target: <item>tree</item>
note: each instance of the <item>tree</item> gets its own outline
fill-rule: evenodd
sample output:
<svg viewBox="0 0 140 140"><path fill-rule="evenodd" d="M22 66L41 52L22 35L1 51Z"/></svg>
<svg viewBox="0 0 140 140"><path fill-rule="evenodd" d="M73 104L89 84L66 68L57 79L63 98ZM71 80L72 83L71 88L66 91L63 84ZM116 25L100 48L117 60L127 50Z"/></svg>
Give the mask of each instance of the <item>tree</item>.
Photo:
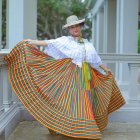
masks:
<svg viewBox="0 0 140 140"><path fill-rule="evenodd" d="M72 14L76 14L79 17L83 18L87 17L86 20L86 27L84 31L86 36L89 37L90 37L91 33L91 23L90 18L88 18L90 11L93 7L95 2L95 0L38 0L38 17L37 30L38 38L43 39L46 37L51 38L55 38L66 34L66 32L62 31L62 27L65 23L66 17L67 17ZM5 47L6 43L6 4L6 0L2 0L2 42L3 48Z"/></svg>
<svg viewBox="0 0 140 140"><path fill-rule="evenodd" d="M4 0L2 0L2 43L3 49L5 47L6 43L6 1Z"/></svg>
<svg viewBox="0 0 140 140"><path fill-rule="evenodd" d="M73 14L77 15L78 17L85 18L86 16L86 24L85 29L86 37L90 37L91 35L91 21L89 17L90 14L95 2L95 0L56 0L38 0L38 37L42 39L46 36L49 38L55 38L61 36L63 35L61 34L66 34L66 32L62 31L62 27L65 23L66 17Z"/></svg>

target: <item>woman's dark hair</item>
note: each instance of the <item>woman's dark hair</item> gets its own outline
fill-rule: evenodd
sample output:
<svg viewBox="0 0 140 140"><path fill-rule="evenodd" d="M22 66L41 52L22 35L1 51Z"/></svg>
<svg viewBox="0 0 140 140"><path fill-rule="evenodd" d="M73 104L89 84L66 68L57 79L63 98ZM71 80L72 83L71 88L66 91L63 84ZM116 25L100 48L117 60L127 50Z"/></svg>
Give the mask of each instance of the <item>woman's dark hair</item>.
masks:
<svg viewBox="0 0 140 140"><path fill-rule="evenodd" d="M79 24L81 25L79 26L84 26L85 22L83 22Z"/></svg>

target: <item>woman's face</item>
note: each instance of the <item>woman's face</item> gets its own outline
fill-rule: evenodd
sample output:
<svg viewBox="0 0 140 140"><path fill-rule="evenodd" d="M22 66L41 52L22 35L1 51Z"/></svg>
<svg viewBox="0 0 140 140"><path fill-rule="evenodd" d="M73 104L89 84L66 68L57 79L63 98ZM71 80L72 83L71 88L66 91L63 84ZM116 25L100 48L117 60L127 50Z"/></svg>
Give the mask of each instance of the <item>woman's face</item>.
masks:
<svg viewBox="0 0 140 140"><path fill-rule="evenodd" d="M79 37L81 32L81 25L79 24L71 26L68 28L70 34L74 37Z"/></svg>

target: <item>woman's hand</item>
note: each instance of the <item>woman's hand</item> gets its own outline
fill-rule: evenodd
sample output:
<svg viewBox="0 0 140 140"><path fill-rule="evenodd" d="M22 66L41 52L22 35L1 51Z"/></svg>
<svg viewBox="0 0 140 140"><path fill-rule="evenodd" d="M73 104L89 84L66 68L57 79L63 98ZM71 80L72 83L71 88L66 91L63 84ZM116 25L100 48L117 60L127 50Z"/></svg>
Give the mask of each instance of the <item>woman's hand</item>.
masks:
<svg viewBox="0 0 140 140"><path fill-rule="evenodd" d="M102 64L98 67L102 68L107 75L110 74L111 74L111 70L107 68L104 64Z"/></svg>
<svg viewBox="0 0 140 140"><path fill-rule="evenodd" d="M110 74L111 74L111 69L108 69L108 68L104 70L107 75Z"/></svg>
<svg viewBox="0 0 140 140"><path fill-rule="evenodd" d="M29 44L33 45L37 45L37 40L30 39L26 39L23 41L27 41Z"/></svg>
<svg viewBox="0 0 140 140"><path fill-rule="evenodd" d="M27 44L30 44L34 47L38 49L38 47L34 44L33 43L34 40L30 39L25 39L24 41L29 43Z"/></svg>

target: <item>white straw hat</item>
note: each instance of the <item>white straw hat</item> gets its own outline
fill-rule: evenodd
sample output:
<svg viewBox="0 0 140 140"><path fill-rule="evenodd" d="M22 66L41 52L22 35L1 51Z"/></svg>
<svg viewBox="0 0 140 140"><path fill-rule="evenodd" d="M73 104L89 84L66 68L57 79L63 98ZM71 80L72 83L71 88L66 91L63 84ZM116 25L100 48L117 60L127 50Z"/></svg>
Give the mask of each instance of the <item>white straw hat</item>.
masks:
<svg viewBox="0 0 140 140"><path fill-rule="evenodd" d="M71 26L74 25L82 23L86 22L85 21L85 19L79 20L77 16L76 15L72 15L70 16L66 19L66 23L67 22L63 27L63 29L67 29L66 28Z"/></svg>

